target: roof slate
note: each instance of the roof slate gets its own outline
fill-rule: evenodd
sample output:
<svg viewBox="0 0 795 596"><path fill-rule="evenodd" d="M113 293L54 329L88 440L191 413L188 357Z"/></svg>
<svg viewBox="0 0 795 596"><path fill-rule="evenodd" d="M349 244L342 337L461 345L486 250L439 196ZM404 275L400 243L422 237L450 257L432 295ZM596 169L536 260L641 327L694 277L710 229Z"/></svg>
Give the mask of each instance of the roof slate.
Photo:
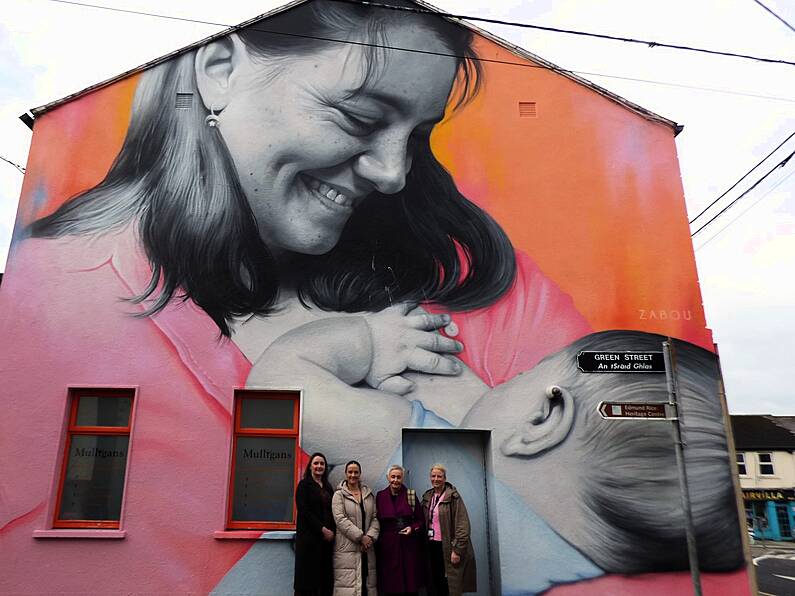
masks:
<svg viewBox="0 0 795 596"><path fill-rule="evenodd" d="M779 417L767 415L732 415L730 417L736 450L776 450L795 451L795 417Z"/></svg>

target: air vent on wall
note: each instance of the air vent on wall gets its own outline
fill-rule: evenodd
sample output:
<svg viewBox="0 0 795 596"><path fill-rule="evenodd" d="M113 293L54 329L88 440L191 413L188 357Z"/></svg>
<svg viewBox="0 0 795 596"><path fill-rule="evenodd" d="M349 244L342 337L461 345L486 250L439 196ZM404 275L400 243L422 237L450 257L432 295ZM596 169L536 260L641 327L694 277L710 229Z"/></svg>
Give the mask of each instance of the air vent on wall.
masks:
<svg viewBox="0 0 795 596"><path fill-rule="evenodd" d="M519 102L519 116L525 118L537 118L537 106L536 102Z"/></svg>
<svg viewBox="0 0 795 596"><path fill-rule="evenodd" d="M176 95L176 99L175 106L178 109L191 109L193 106L193 93L179 93L179 91Z"/></svg>

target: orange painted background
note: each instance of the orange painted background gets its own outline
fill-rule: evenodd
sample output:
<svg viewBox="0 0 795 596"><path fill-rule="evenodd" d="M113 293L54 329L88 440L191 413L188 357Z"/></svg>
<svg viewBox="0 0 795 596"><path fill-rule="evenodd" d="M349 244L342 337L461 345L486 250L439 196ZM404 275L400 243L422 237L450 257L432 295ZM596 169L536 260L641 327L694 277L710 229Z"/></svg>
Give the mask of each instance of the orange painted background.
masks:
<svg viewBox="0 0 795 596"><path fill-rule="evenodd" d="M552 280L573 297L575 304L595 330L632 329L670 335L712 349L712 335L705 325L672 128L649 120L590 89L544 68L484 63L484 81L480 94L436 129L432 139L435 154L454 175L463 193L486 209L503 226L517 248L529 254ZM53 210L66 199L97 184L107 171L123 142L137 77L131 77L53 110L37 120L19 212L23 225ZM517 62L522 60L489 40L479 39L477 50L481 57ZM537 117L519 117L519 102L536 102Z"/></svg>

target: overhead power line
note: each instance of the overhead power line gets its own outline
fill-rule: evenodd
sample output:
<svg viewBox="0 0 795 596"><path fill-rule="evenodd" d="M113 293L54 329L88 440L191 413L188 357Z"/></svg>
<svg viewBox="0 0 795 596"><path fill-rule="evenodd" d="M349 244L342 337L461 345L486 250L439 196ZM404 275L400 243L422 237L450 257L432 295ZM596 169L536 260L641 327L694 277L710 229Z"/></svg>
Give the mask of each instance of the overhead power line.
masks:
<svg viewBox="0 0 795 596"><path fill-rule="evenodd" d="M704 215L708 210L724 197L746 178L788 141L795 135L795 131L794 131L755 165L742 176L731 186L702 210L702 211L689 221L691 225L698 219Z"/></svg>
<svg viewBox="0 0 795 596"><path fill-rule="evenodd" d="M769 63L785 64L795 67L795 62L776 58L762 57L732 52L661 42L568 29L479 17L435 11L420 8L396 6L367 0L330 0L336 2L381 8L392 10L424 14L504 25L593 38L645 45L651 48L657 47L731 57Z"/></svg>
<svg viewBox="0 0 795 596"><path fill-rule="evenodd" d="M744 197L748 194L776 170L785 166L794 155L795 157L795 150L786 157L767 172L749 188L732 201L698 229L695 232L691 233L691 237L694 237Z"/></svg>
<svg viewBox="0 0 795 596"><path fill-rule="evenodd" d="M0 160L1 160L11 165L15 168L21 173L24 174L26 170L23 166L21 166L10 160L2 156L0 156Z"/></svg>
<svg viewBox="0 0 795 596"><path fill-rule="evenodd" d="M779 101L795 103L795 98L789 98L722 89L689 85L593 72L573 70L549 65L533 64L525 62L474 57L473 60L484 63L491 63L528 68L546 69L554 72L584 76L596 76L613 79L681 88ZM255 26L251 26L251 30L278 35L360 46L463 59L468 57L447 53L349 40L333 39L288 32L268 30ZM169 20L229 28L234 26L225 23L173 16L164 14L124 9L67 0L45 0L50 2L74 6Z"/></svg>
<svg viewBox="0 0 795 596"><path fill-rule="evenodd" d="M718 237L728 228L757 205L780 186L795 174L795 169L788 174L776 183L773 187L769 189L735 217L727 223L713 235L694 250L696 252L702 249Z"/></svg>
<svg viewBox="0 0 795 596"><path fill-rule="evenodd" d="M760 6L769 13L786 26L792 31L795 32L795 28L783 18L759 0L754 0L754 2Z"/></svg>

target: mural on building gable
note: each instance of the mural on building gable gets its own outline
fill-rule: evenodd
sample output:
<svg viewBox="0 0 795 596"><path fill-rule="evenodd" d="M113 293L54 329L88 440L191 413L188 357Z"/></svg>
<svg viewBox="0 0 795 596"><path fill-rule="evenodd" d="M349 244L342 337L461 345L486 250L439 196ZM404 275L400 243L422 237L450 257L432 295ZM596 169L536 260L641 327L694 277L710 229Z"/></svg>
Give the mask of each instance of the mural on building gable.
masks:
<svg viewBox="0 0 795 596"><path fill-rule="evenodd" d="M1 330L20 350L5 363L3 435L21 444L35 410L42 440L58 441L68 385L140 386L125 503L130 541L102 554L120 561L91 573L98 584L148 591L264 590L251 577L272 574L273 586L289 575L290 553L283 544L212 541L211 533L222 528L234 387L302 387L302 450L324 452L333 466L356 457L374 483L400 454L403 427L492 429L491 469L500 492L496 533L503 593L565 593L587 580L589 594L688 585L687 558L670 426L656 422L605 423L596 412L598 401L667 400L661 375L583 375L574 362L580 350L659 350L666 335L677 340L699 554L707 585L726 594L748 594L714 353L702 310L671 127L439 17L317 1L298 6L54 109L37 119L12 252L0 299L9 316ZM24 557L51 556L29 540L32 529L46 527L56 448L27 453L28 467L0 479L4 503L0 540ZM81 579L46 573L30 582L82 591ZM0 454L4 467L13 465L14 448ZM564 396L547 397L548 385L560 385ZM133 534L148 543L135 549Z"/></svg>

